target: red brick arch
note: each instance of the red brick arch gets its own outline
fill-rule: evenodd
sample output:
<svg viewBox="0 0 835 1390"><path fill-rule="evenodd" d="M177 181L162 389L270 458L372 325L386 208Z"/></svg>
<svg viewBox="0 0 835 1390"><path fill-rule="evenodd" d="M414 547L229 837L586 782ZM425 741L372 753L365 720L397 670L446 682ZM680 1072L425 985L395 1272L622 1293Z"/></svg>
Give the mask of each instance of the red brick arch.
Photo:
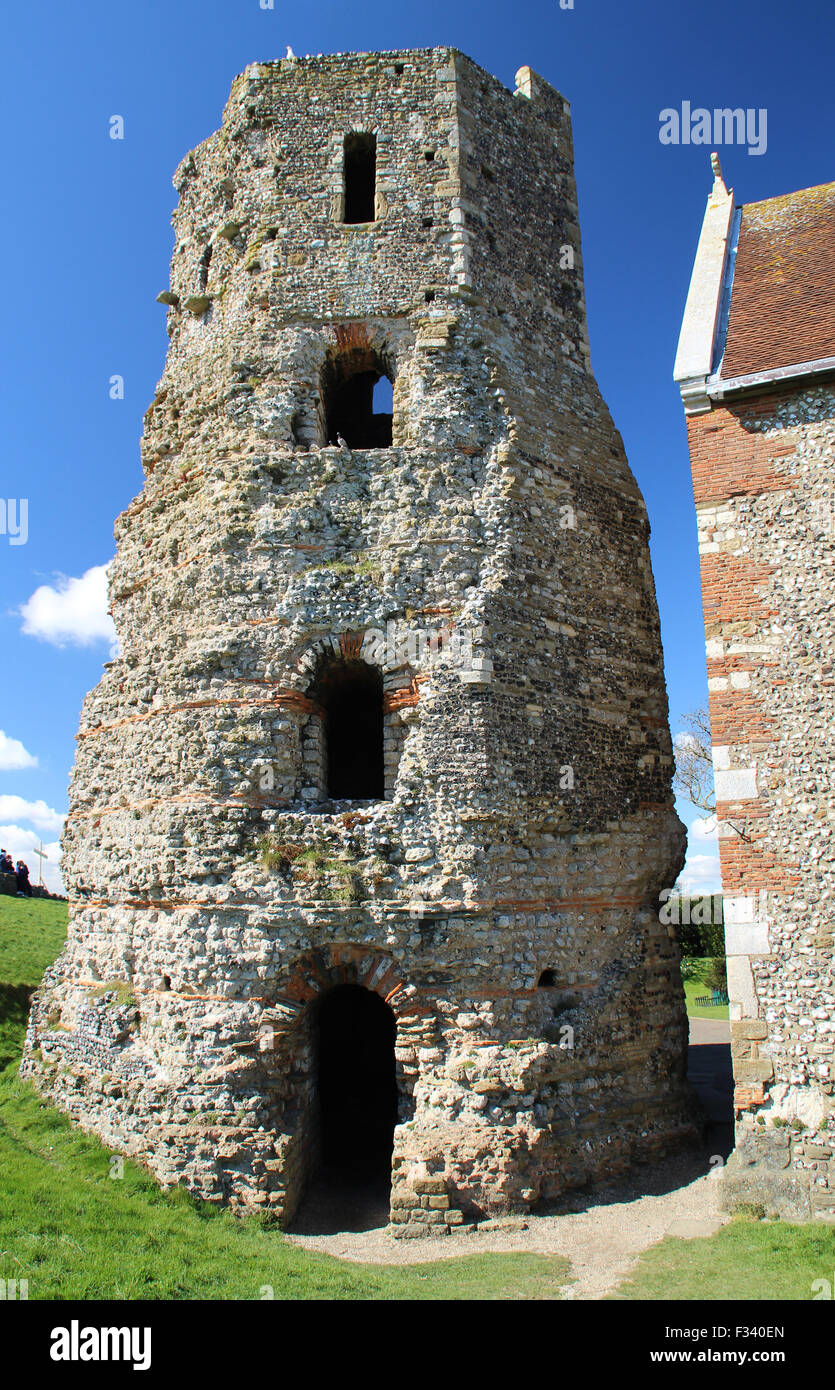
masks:
<svg viewBox="0 0 835 1390"><path fill-rule="evenodd" d="M340 984L355 984L376 992L391 1008L398 1020L407 1015L425 1015L430 1011L418 1001L414 987L406 983L401 969L389 954L365 946L350 944L334 944L309 951L298 958L279 985L274 1004L281 1014L286 1026L290 1026L310 1002Z"/></svg>

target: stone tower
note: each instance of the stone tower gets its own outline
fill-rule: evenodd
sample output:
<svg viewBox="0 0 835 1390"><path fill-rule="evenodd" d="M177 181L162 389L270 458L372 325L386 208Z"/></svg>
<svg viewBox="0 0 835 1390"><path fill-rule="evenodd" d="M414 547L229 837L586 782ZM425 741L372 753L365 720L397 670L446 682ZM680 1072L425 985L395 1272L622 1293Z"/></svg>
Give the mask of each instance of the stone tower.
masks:
<svg viewBox="0 0 835 1390"><path fill-rule="evenodd" d="M119 520L110 596L122 652L84 704L63 853L72 906L70 941L35 1002L24 1071L86 1127L201 1195L291 1216L310 1176L355 1163L383 1168L398 1233L442 1232L481 1213L520 1211L657 1154L693 1132L684 1077L686 1027L676 945L658 919L658 896L682 867L684 836L671 801L671 748L645 508L589 366L568 104L527 67L513 93L454 49L437 49L294 59L249 67L234 83L221 128L180 164L168 320L172 347L143 434L144 490Z"/></svg>
<svg viewBox="0 0 835 1390"><path fill-rule="evenodd" d="M756 1203L787 1218L835 1218L835 981L831 900L835 884L833 761L835 750L835 628L832 608L835 520L835 182L754 203L738 204L714 155L714 173L685 312L675 370L686 414L699 540L735 1085L736 1149L722 1175L727 1206Z"/></svg>

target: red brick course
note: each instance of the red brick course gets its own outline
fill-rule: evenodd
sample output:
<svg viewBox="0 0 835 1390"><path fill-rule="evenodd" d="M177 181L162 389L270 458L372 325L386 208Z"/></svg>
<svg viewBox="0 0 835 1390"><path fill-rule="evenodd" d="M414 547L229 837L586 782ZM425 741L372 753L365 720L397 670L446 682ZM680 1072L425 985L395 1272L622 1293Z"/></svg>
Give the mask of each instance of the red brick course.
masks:
<svg viewBox="0 0 835 1390"><path fill-rule="evenodd" d="M792 487L794 479L778 466L781 460L791 455L795 442L794 432L783 430L774 438L760 432L767 427L774 415L776 397L770 396L755 402L750 400L716 407L707 414L689 416L687 420L688 435L695 502L697 506L741 495L752 495Z"/></svg>

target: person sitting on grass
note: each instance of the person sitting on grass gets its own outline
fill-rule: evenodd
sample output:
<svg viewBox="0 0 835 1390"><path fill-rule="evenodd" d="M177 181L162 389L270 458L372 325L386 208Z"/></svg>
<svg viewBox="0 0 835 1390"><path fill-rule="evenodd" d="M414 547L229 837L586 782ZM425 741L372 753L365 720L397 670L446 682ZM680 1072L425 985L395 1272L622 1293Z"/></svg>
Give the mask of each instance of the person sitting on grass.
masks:
<svg viewBox="0 0 835 1390"><path fill-rule="evenodd" d="M32 888L29 879L29 868L21 858L17 861L16 878L17 895L31 897L32 895Z"/></svg>

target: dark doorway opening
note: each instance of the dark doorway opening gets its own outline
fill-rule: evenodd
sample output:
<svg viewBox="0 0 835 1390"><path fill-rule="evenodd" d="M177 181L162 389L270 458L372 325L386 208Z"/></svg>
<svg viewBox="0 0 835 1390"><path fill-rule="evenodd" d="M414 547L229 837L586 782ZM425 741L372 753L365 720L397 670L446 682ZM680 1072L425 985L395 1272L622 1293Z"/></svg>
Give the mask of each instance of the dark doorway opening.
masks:
<svg viewBox="0 0 835 1390"><path fill-rule="evenodd" d="M397 1028L392 1010L375 992L353 984L338 985L320 997L311 1012L311 1042L314 1048L319 1168L313 1173L291 1227L300 1233L317 1234L384 1229L389 1221L392 1152L398 1102L394 1049Z"/></svg>
<svg viewBox="0 0 835 1390"><path fill-rule="evenodd" d="M323 373L322 386L326 443L337 444L343 441L354 450L392 447L393 413L391 382L384 365L375 352L367 351L342 353L330 358Z"/></svg>
<svg viewBox="0 0 835 1390"><path fill-rule="evenodd" d="M344 222L350 224L366 223L375 221L376 163L376 135L367 133L353 132L344 137L344 183L345 203Z"/></svg>
<svg viewBox="0 0 835 1390"><path fill-rule="evenodd" d="M363 661L332 662L326 669L315 686L315 697L323 709L325 718L326 794L332 799L383 800L385 790L383 748L383 684L381 672Z"/></svg>
<svg viewBox="0 0 835 1390"><path fill-rule="evenodd" d="M394 1129L397 1118L397 1090L394 1050L396 1026L392 1010L376 993L357 985L347 984L332 989L319 1002L317 1024L317 1067L322 1163L328 1169L345 1170L371 1176L375 1174L389 1183Z"/></svg>

